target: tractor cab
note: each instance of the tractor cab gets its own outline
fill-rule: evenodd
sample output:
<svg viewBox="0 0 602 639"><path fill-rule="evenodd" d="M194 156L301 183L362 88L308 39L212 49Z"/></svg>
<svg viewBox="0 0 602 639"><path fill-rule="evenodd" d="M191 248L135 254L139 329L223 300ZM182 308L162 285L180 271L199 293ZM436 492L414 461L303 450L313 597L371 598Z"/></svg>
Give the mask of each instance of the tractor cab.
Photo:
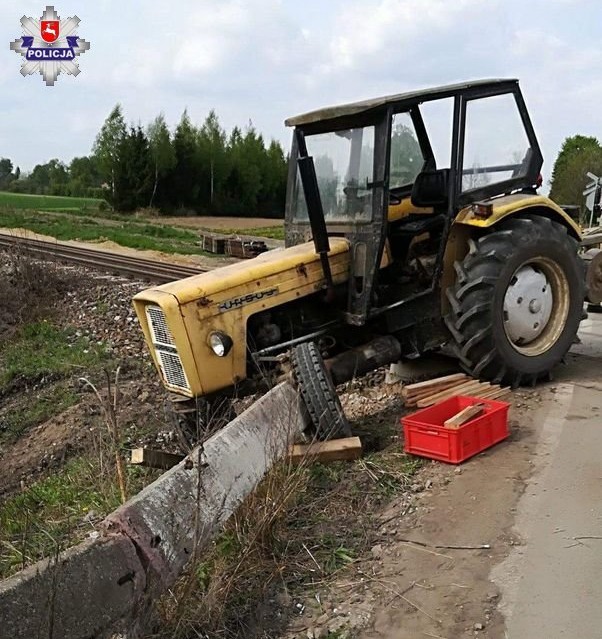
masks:
<svg viewBox="0 0 602 639"><path fill-rule="evenodd" d="M391 285L412 274L408 263L415 254L423 257L420 276L423 291L436 289L443 265L444 251L453 221L461 209L511 193L535 191L542 162L541 153L516 80L486 80L401 94L319 110L288 119L285 124L294 128L286 206L286 237L288 246L312 239L322 258L327 281L329 237L346 236L351 244L351 275L347 301L346 322L363 326L371 315L386 312L386 306L401 302L402 288ZM492 207L484 204L483 215Z"/></svg>

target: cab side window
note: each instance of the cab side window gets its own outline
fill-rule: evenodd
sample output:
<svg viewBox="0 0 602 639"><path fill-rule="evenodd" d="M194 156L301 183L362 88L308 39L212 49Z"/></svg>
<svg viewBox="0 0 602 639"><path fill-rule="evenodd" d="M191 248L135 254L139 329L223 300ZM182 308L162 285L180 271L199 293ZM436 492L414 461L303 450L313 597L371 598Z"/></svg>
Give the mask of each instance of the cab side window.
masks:
<svg viewBox="0 0 602 639"><path fill-rule="evenodd" d="M471 100L467 103L463 162L462 167L462 191L466 192L518 177L524 177L528 169L531 151L527 135L513 93Z"/></svg>
<svg viewBox="0 0 602 639"><path fill-rule="evenodd" d="M393 115L390 151L390 189L400 188L410 186L421 171L424 164L424 158L417 138L416 131L409 113L405 112Z"/></svg>

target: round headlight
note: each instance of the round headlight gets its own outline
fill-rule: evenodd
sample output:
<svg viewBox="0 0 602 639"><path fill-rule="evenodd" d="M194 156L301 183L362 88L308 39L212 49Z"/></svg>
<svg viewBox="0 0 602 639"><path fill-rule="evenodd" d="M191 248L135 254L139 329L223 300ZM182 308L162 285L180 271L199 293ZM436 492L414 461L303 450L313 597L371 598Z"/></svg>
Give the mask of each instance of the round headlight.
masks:
<svg viewBox="0 0 602 639"><path fill-rule="evenodd" d="M231 338L227 334L220 332L215 332L210 334L209 339L209 344L211 348L216 355L220 357L225 357L230 351L232 347L233 343Z"/></svg>

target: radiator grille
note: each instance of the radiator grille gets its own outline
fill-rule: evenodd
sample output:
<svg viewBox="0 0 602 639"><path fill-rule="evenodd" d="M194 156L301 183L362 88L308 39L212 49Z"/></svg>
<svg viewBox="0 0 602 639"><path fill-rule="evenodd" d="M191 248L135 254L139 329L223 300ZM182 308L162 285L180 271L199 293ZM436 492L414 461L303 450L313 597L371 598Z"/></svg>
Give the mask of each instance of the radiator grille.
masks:
<svg viewBox="0 0 602 639"><path fill-rule="evenodd" d="M165 316L163 310L157 306L147 306L146 311L153 336L153 342L157 345L175 346L175 341L167 325Z"/></svg>
<svg viewBox="0 0 602 639"><path fill-rule="evenodd" d="M150 305L146 307L146 312L155 349L160 367L166 382L169 386L189 391L190 387L182 363L175 346L175 341L167 324L164 312L160 307Z"/></svg>
<svg viewBox="0 0 602 639"><path fill-rule="evenodd" d="M177 354L163 351L157 350L162 370L168 385L188 390L189 386L180 358Z"/></svg>

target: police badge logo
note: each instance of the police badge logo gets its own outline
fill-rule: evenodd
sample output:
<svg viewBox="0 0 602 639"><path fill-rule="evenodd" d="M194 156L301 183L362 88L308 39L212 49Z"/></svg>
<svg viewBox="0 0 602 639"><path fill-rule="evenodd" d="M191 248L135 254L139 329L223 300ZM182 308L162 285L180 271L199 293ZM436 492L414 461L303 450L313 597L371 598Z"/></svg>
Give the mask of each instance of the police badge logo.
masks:
<svg viewBox="0 0 602 639"><path fill-rule="evenodd" d="M53 86L61 72L76 76L81 72L76 58L90 49L90 43L74 34L80 23L80 19L76 16L61 21L53 6L47 6L45 11L40 20L23 16L21 23L25 35L10 44L10 49L25 57L21 69L21 74L25 76L37 73L41 74L47 86Z"/></svg>

